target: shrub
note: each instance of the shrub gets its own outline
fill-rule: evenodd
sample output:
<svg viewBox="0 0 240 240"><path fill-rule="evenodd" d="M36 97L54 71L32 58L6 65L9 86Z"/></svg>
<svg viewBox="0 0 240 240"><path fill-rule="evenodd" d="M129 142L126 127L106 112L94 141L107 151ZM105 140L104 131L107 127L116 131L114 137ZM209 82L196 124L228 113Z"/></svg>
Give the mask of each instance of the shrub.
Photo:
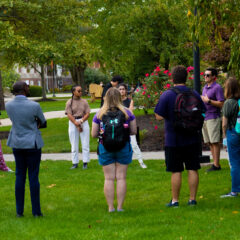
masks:
<svg viewBox="0 0 240 240"><path fill-rule="evenodd" d="M59 88L54 88L54 92L57 93L61 92ZM53 89L51 89L53 88L49 89L50 93L53 93Z"/></svg>
<svg viewBox="0 0 240 240"><path fill-rule="evenodd" d="M70 92L72 87L72 85L65 85L62 87L62 91L65 92Z"/></svg>
<svg viewBox="0 0 240 240"><path fill-rule="evenodd" d="M109 82L109 77L103 73L99 70L97 69L87 68L84 73L85 84L88 85L92 83L100 84L98 83L102 82L105 83Z"/></svg>
<svg viewBox="0 0 240 240"><path fill-rule="evenodd" d="M41 97L42 95L42 87L40 86L29 86L30 93L30 97Z"/></svg>

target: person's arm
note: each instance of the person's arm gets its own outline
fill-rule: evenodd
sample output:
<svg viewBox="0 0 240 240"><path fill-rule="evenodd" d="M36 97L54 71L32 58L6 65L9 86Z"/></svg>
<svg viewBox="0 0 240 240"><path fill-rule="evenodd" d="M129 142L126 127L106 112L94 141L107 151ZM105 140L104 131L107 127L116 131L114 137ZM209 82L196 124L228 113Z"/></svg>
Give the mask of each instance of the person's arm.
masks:
<svg viewBox="0 0 240 240"><path fill-rule="evenodd" d="M69 113L68 112L67 116L70 121L77 127L79 127L81 125L80 121L76 121L74 117L74 116Z"/></svg>
<svg viewBox="0 0 240 240"><path fill-rule="evenodd" d="M135 119L131 121L130 120L129 126L130 124L130 135L136 135L137 133L136 119Z"/></svg>
<svg viewBox="0 0 240 240"><path fill-rule="evenodd" d="M132 99L130 103L129 110L131 110L133 113L134 107L134 103Z"/></svg>
<svg viewBox="0 0 240 240"><path fill-rule="evenodd" d="M81 124L89 118L90 114L91 113L86 113L80 120L80 122Z"/></svg>
<svg viewBox="0 0 240 240"><path fill-rule="evenodd" d="M164 119L164 118L156 113L155 114L156 120L160 121Z"/></svg>
<svg viewBox="0 0 240 240"><path fill-rule="evenodd" d="M228 122L228 120L224 115L222 118L222 128L223 138L226 138L226 134Z"/></svg>
<svg viewBox="0 0 240 240"><path fill-rule="evenodd" d="M40 128L46 128L47 126L47 122L44 116L41 108L39 104L37 108L37 113L35 117L37 122L37 127Z"/></svg>
<svg viewBox="0 0 240 240"><path fill-rule="evenodd" d="M93 138L97 138L99 134L99 124L98 124L94 122L92 122L92 129L91 134Z"/></svg>
<svg viewBox="0 0 240 240"><path fill-rule="evenodd" d="M224 101L218 101L209 99L207 95L203 96L201 96L203 102L206 103L207 103L211 105L216 107L221 108L223 107Z"/></svg>

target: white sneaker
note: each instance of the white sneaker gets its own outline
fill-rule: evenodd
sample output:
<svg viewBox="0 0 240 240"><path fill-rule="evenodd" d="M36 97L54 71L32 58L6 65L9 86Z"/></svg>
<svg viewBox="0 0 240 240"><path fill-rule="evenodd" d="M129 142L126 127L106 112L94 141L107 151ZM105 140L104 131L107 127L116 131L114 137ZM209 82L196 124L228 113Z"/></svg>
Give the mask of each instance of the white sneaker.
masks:
<svg viewBox="0 0 240 240"><path fill-rule="evenodd" d="M148 167L142 162L143 163L140 163L141 168L145 169L146 168Z"/></svg>

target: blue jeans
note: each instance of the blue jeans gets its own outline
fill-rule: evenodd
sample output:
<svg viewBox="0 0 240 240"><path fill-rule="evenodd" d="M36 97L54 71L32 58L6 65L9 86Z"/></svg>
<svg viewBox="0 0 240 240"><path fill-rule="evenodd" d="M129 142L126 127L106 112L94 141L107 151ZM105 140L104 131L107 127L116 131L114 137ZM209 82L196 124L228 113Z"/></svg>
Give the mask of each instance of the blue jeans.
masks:
<svg viewBox="0 0 240 240"><path fill-rule="evenodd" d="M238 135L234 129L230 130L227 130L227 143L229 159L231 171L232 185L232 192L240 192L240 149L240 135Z"/></svg>
<svg viewBox="0 0 240 240"><path fill-rule="evenodd" d="M15 186L16 208L17 214L23 214L24 210L24 202L25 188L26 174L28 170L28 175L30 186L30 191L32 207L32 215L41 215L40 200L40 186L38 177L39 175L39 169L41 158L41 149L17 149L13 148L13 153L15 158L16 168L16 174L15 172L16 177Z"/></svg>

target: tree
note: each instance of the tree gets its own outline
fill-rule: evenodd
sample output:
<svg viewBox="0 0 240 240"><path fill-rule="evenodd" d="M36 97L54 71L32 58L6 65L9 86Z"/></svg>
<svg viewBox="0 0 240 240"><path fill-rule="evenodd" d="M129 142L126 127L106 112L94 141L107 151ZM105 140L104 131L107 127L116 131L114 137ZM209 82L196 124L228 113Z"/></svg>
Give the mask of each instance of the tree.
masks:
<svg viewBox="0 0 240 240"><path fill-rule="evenodd" d="M239 23L240 15L240 2L233 0L211 0L207 1L199 0L186 0L185 2L189 10L189 22L191 26L192 36L193 41L199 39L200 47L204 48L210 53L205 55L205 59L211 62L216 66L220 66L226 70L227 68L232 71L235 75L239 76L240 66L239 67L240 53L240 27ZM197 9L197 16L193 16L194 9Z"/></svg>
<svg viewBox="0 0 240 240"><path fill-rule="evenodd" d="M95 44L100 51L96 52L101 62L106 64L106 68L110 69L111 72L124 75L131 79L137 80L140 76L144 76L144 73L151 71L153 67L160 63L168 69L170 61L172 63L176 62L188 64L188 57L183 57L192 52L187 49L188 36L186 27L187 21L187 12L183 10L181 3L175 5L167 1L154 0L144 1L132 1L91 1L95 8L95 13L93 19L95 25L95 29L97 37L94 38Z"/></svg>
<svg viewBox="0 0 240 240"><path fill-rule="evenodd" d="M52 61L55 63L64 63L64 44L73 39L77 39L81 38L82 31L81 27L85 25L87 21L84 16L86 11L86 1L70 0L64 0L60 1L56 0L49 1L35 0L27 1L21 0L17 0L13 2L7 1L2 1L0 4L0 27L0 50L5 51L6 53L8 64L17 63L24 65L31 65L41 75L43 91L43 98L46 98L44 75L44 66L49 65ZM74 59L66 58L68 60L68 64L73 64ZM38 70L37 65L41 65L41 70ZM79 52L79 48L75 48L75 52Z"/></svg>

